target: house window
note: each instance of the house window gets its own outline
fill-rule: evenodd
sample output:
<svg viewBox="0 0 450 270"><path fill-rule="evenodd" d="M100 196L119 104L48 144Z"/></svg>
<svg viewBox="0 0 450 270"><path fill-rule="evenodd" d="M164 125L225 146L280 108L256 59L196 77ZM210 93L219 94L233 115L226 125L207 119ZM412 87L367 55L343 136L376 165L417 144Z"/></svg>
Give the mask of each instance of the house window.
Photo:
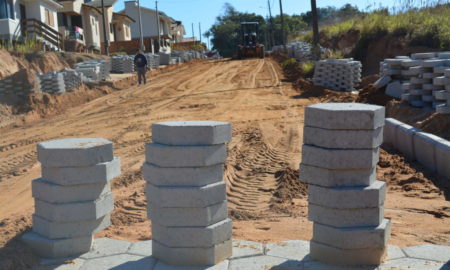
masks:
<svg viewBox="0 0 450 270"><path fill-rule="evenodd" d="M110 25L110 33L113 33L114 32L113 28L113 24L111 22Z"/></svg>
<svg viewBox="0 0 450 270"><path fill-rule="evenodd" d="M49 9L45 8L45 20L46 24L48 24L50 26L54 26L54 19L53 14Z"/></svg>
<svg viewBox="0 0 450 270"><path fill-rule="evenodd" d="M126 26L126 37L130 37L130 27Z"/></svg>
<svg viewBox="0 0 450 270"><path fill-rule="evenodd" d="M15 19L14 12L14 5L13 0L0 0L0 19L7 19L5 18Z"/></svg>

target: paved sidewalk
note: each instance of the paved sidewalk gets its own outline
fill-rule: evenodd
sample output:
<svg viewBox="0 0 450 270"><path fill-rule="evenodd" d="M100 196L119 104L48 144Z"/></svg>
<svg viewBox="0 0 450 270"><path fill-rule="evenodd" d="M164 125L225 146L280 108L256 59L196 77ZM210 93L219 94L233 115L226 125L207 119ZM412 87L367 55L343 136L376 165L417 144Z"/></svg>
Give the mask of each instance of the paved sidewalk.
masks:
<svg viewBox="0 0 450 270"><path fill-rule="evenodd" d="M55 269L66 270L104 270L108 269L117 270L213 270L351 270L355 269L368 270L450 270L450 246L433 245L429 244L402 248L395 246L389 246L386 263L378 267L353 268L341 267L335 267L318 263L308 258L309 250L309 241L294 240L275 243L265 245L260 243L240 240L233 240L233 257L215 266L207 268L183 268L167 266L152 257L151 240L136 243L106 238L95 239L92 251L72 260L68 260L64 265L55 260L41 259L41 266L36 269L41 270Z"/></svg>

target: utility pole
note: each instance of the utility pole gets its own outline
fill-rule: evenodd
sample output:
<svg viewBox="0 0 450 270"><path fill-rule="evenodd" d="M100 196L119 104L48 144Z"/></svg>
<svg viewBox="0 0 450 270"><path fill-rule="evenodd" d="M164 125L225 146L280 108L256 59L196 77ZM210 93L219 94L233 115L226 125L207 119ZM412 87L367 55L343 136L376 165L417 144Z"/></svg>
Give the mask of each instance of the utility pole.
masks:
<svg viewBox="0 0 450 270"><path fill-rule="evenodd" d="M282 45L284 45L286 50L286 40L284 22L284 18L282 4L282 0L279 0L280 10L281 21L282 33Z"/></svg>
<svg viewBox="0 0 450 270"><path fill-rule="evenodd" d="M194 27L194 23L192 23L191 27L192 25L192 33L193 43L195 40L195 36Z"/></svg>
<svg viewBox="0 0 450 270"><path fill-rule="evenodd" d="M313 48L316 60L319 60L320 56L320 48L319 33L318 18L317 9L316 0L311 0L311 11L312 17L313 37Z"/></svg>
<svg viewBox="0 0 450 270"><path fill-rule="evenodd" d="M142 20L141 15L140 0L137 0L138 10L138 19L139 23L140 37L140 50L144 52L145 50L143 38L143 37Z"/></svg>
<svg viewBox="0 0 450 270"><path fill-rule="evenodd" d="M160 18L158 8L158 0L155 0L156 10L157 25L158 37L158 52L160 51L161 43L161 39L160 22Z"/></svg>
<svg viewBox="0 0 450 270"><path fill-rule="evenodd" d="M107 36L106 24L105 11L104 4L104 0L101 0L102 16L103 25L104 41L105 53L108 57L110 55L109 50L109 40Z"/></svg>
<svg viewBox="0 0 450 270"><path fill-rule="evenodd" d="M199 37L200 45L202 43L202 39L201 28L201 24L199 21L199 35L200 39Z"/></svg>
<svg viewBox="0 0 450 270"><path fill-rule="evenodd" d="M275 45L274 38L273 24L273 20L271 10L270 0L268 0L269 15L270 29L270 34L269 39L270 49Z"/></svg>

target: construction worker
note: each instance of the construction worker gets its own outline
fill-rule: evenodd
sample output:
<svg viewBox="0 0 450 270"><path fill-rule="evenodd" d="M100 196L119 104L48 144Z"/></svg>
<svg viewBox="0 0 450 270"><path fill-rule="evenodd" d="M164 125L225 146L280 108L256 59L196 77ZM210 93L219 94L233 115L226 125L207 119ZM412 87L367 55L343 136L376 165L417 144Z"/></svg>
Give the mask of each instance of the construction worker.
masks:
<svg viewBox="0 0 450 270"><path fill-rule="evenodd" d="M146 79L147 65L148 65L146 57L143 54L142 50L138 49L137 52L137 53L134 59L134 63L135 65L138 77L138 84L141 85L143 79L144 86L146 83Z"/></svg>

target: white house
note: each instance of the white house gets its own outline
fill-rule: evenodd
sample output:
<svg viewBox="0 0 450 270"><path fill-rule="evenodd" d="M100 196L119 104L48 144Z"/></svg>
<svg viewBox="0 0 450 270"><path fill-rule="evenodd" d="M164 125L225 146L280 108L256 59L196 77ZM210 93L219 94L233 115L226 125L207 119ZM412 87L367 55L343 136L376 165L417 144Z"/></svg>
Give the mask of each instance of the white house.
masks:
<svg viewBox="0 0 450 270"><path fill-rule="evenodd" d="M62 7L59 3L53 0L0 0L0 39L15 40L20 40L27 35L38 35L48 46L56 46L58 25L57 18L57 10ZM41 29L45 29L47 33L43 36L35 34Z"/></svg>
<svg viewBox="0 0 450 270"><path fill-rule="evenodd" d="M156 41L158 37L157 15L156 10L147 8L141 6L141 15L142 23L143 37L153 39ZM175 20L169 17L163 12L159 11L160 32L161 42L161 50L165 51L170 52L170 42L172 39L172 26ZM133 19L135 22L131 24L131 35L132 39L139 39L140 37L139 21L138 8L137 1L133 0L129 1L125 1L125 9L119 13L125 14Z"/></svg>

